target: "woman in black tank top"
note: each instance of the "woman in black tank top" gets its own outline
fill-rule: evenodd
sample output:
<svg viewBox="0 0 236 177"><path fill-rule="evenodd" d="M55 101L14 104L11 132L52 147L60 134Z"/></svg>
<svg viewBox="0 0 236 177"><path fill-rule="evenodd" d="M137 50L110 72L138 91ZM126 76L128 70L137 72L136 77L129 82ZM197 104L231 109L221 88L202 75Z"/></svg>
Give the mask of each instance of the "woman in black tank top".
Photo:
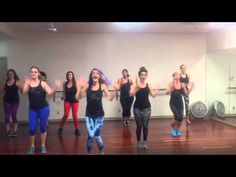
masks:
<svg viewBox="0 0 236 177"><path fill-rule="evenodd" d="M146 80L148 71L144 68L146 67L141 67L139 72L138 73L139 77L135 79L137 80L136 81L132 86L130 92L131 97L132 96L136 96L135 102L133 108L134 115L136 123L136 128L137 148L140 149L146 149L148 148L147 144L148 128L149 121L151 113L151 105L149 101L149 95L153 96L154 98L157 94L158 89L157 86L154 89ZM141 132L143 128L143 142L141 142Z"/></svg>
<svg viewBox="0 0 236 177"><path fill-rule="evenodd" d="M94 68L90 73L89 77L89 81L86 81L86 79L80 80L82 88L81 91L81 95L86 92L87 104L85 117L86 115L86 125L88 133L87 144L87 149L88 153L91 153L92 148L94 139L98 142L97 143L100 153L104 154L104 143L101 136L101 132L103 127L104 119L104 112L102 104L102 97L104 92L106 98L110 101L112 101L115 96L115 94L108 91L108 87L107 86L111 83L105 82L108 81L104 74L103 74L101 70Z"/></svg>
<svg viewBox="0 0 236 177"><path fill-rule="evenodd" d="M192 82L190 82L190 75L186 73L186 65L182 64L180 67L181 72L180 77L180 82L185 84L186 86L186 88L188 92L186 95L182 95L184 96L185 107L186 115L186 125L187 127L191 125L189 109L189 95L192 90L194 87L194 83Z"/></svg>
<svg viewBox="0 0 236 177"><path fill-rule="evenodd" d="M174 115L174 119L171 125L172 128L171 133L173 137L177 137L182 135L180 131L180 129L183 117L183 104L182 95L187 94L187 91L186 86L184 83L180 83L180 73L178 72L174 72L172 76L173 76L173 81L172 81L168 84L166 93L169 94L171 94L170 99L170 103L169 103L171 110L172 111Z"/></svg>
<svg viewBox="0 0 236 177"><path fill-rule="evenodd" d="M41 81L40 76L40 71L38 67L34 66L33 65L30 69L31 78L26 78L22 90L23 94L27 94L28 92L29 104L29 125L30 143L30 147L28 153L29 154L34 154L35 152L35 137L37 126L38 118L40 121L41 143L41 145L40 149L41 153L46 153L46 147L45 147L47 132L47 124L50 111L45 95L45 92L50 95L54 93L60 86L61 85L61 81L56 79L55 83L55 87L53 90L45 81Z"/></svg>
<svg viewBox="0 0 236 177"><path fill-rule="evenodd" d="M15 71L16 70L10 69L7 72L7 78L5 82L3 90L4 94L3 99L3 104L5 121L6 133L5 135L14 137L17 136L18 132L17 131L18 127L17 110L18 112L19 102L19 92L18 94L19 88L21 91L21 84L20 80ZM10 116L12 119L13 127L13 131L10 130Z"/></svg>
<svg viewBox="0 0 236 177"><path fill-rule="evenodd" d="M118 80L117 82L117 86L115 87L117 91L120 91L120 101L122 108L122 112L123 122L124 126L128 126L130 123L129 119L131 115L130 111L131 109L132 104L134 99L134 97L129 94L131 86L133 83L131 79L129 77L128 71L127 69L123 69L122 72L123 77Z"/></svg>
<svg viewBox="0 0 236 177"><path fill-rule="evenodd" d="M74 122L75 131L74 132L76 136L80 136L80 132L78 126L79 126L78 117L79 102L77 97L78 97L80 91L80 87L79 82L76 81L74 74L71 70L66 73L66 77L67 81L63 83L63 89L62 100L64 100L64 114L61 120L59 129L58 132L60 136L61 134L64 126L68 118L70 113L70 109L72 109L72 114Z"/></svg>

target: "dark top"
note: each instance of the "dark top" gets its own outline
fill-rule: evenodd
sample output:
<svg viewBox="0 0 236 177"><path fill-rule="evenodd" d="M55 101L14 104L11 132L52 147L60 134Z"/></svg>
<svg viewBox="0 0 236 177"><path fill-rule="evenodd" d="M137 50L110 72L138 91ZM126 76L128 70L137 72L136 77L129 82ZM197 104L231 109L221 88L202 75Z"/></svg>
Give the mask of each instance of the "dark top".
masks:
<svg viewBox="0 0 236 177"><path fill-rule="evenodd" d="M145 88L143 88L139 89L136 93L136 99L134 104L134 108L136 108L140 110L147 109L145 108L150 108L151 106L149 99L149 94L150 90L148 86L148 85L147 83Z"/></svg>
<svg viewBox="0 0 236 177"><path fill-rule="evenodd" d="M188 84L189 82L189 78L187 74L185 74L186 76L184 79L181 75L180 80L180 82L183 83Z"/></svg>
<svg viewBox="0 0 236 177"><path fill-rule="evenodd" d="M86 115L88 117L97 118L101 116L104 116L104 112L102 104L102 100L103 92L101 88L101 83L98 90L93 90L89 87L87 90L87 98Z"/></svg>
<svg viewBox="0 0 236 177"><path fill-rule="evenodd" d="M73 86L69 88L69 86L68 88L66 84L65 87L65 100L64 101L72 103L79 102L78 99L75 98L77 90L77 89L73 83Z"/></svg>
<svg viewBox="0 0 236 177"><path fill-rule="evenodd" d="M128 78L128 82L122 85L120 91L120 98L126 98L130 97L130 94L129 94L132 83L129 81L129 80Z"/></svg>
<svg viewBox="0 0 236 177"><path fill-rule="evenodd" d="M18 92L19 88L16 85L16 80L11 86L7 85L7 80L4 87L5 94L4 95L4 99L3 99L5 103L19 103L19 96Z"/></svg>
<svg viewBox="0 0 236 177"><path fill-rule="evenodd" d="M29 109L36 110L38 110L44 107L48 106L48 102L46 100L45 95L45 91L42 86L40 81L39 85L35 87L32 87L30 86L28 94L29 100Z"/></svg>
<svg viewBox="0 0 236 177"><path fill-rule="evenodd" d="M171 93L170 101L177 105L180 104L182 104L182 95L184 95L183 89L182 88L178 89L174 88L174 89Z"/></svg>

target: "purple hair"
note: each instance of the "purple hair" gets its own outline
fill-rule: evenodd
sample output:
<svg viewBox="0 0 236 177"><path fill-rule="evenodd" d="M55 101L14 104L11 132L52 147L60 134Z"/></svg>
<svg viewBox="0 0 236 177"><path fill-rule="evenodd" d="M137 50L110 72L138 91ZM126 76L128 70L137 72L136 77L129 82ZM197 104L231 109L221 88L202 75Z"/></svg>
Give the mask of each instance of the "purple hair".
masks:
<svg viewBox="0 0 236 177"><path fill-rule="evenodd" d="M93 83L92 74L92 73L94 70L98 71L100 75L99 83L101 84L102 83L106 84L107 86L111 85L111 80L109 80L107 76L99 69L97 68L93 68L90 73L89 78L89 86L90 88Z"/></svg>

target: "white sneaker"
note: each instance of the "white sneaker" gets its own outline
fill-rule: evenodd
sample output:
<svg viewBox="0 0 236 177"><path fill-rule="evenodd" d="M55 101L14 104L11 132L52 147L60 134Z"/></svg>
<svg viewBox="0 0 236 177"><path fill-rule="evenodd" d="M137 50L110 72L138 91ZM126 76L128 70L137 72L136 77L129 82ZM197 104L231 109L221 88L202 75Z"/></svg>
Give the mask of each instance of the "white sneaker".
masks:
<svg viewBox="0 0 236 177"><path fill-rule="evenodd" d="M143 143L142 142L138 142L137 147L139 149L143 149L144 147L143 148Z"/></svg>
<svg viewBox="0 0 236 177"><path fill-rule="evenodd" d="M146 141L144 141L143 145L143 149L148 149L148 146Z"/></svg>

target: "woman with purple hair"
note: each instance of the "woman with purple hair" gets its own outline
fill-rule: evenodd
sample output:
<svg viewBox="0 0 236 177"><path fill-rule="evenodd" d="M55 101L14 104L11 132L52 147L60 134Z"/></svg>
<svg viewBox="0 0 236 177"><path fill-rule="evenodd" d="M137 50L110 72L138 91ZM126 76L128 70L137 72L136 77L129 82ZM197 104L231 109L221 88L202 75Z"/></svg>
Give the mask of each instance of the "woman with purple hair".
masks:
<svg viewBox="0 0 236 177"><path fill-rule="evenodd" d="M81 91L82 95L85 91L86 93L87 100L86 113L86 125L88 133L87 145L87 149L88 153L91 153L92 148L94 139L96 140L100 153L103 154L104 152L104 143L101 136L104 120L104 115L105 115L102 104L102 99L103 93L105 94L106 98L110 101L112 101L115 96L115 94L111 94L108 90L108 85L112 84L111 83L109 79L104 75L102 71L96 68L94 68L90 73L88 82L84 79L81 84L82 87Z"/></svg>

